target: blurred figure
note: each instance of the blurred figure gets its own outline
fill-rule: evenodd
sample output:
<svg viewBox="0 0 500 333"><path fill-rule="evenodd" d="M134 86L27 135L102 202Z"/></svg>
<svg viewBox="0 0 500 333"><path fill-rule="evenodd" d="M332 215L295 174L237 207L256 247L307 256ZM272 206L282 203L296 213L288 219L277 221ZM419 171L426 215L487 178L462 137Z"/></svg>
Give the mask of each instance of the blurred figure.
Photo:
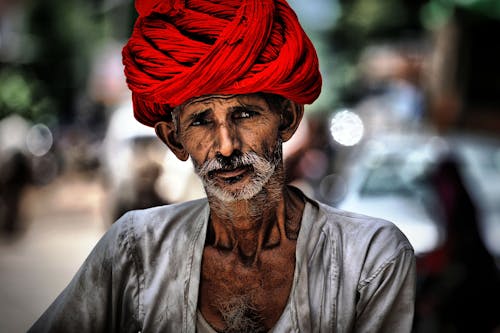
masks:
<svg viewBox="0 0 500 333"><path fill-rule="evenodd" d="M147 208L144 199L141 204L136 200L141 200L139 191L144 192L154 193L156 184L163 171L162 164L165 152L160 143L151 129L136 122L133 117L131 103L122 102L116 109L110 110L111 114L105 137L102 143L100 154L101 178L109 194L105 215L106 220L110 223L116 220L127 209ZM161 201L161 205L167 203L166 199ZM145 179L147 184L138 184ZM155 172L153 172L153 168L160 168ZM155 199L152 203L160 202ZM151 186L146 190L144 186ZM158 173L153 177L154 173Z"/></svg>
<svg viewBox="0 0 500 333"><path fill-rule="evenodd" d="M19 215L20 210L19 207L23 192L26 187L31 181L31 173L29 159L25 154L17 150L3 157L0 163L0 224L3 232L8 235L11 236L20 231L21 227Z"/></svg>
<svg viewBox="0 0 500 333"><path fill-rule="evenodd" d="M317 192L318 185L330 170L335 152L329 141L328 121L321 113L320 115L304 117L296 133L292 139L284 144L283 149L286 177L286 181L301 189L305 193L313 197L324 199Z"/></svg>
<svg viewBox="0 0 500 333"><path fill-rule="evenodd" d="M367 47L361 57L359 64L361 75L361 81L357 91L362 91L356 109L363 119L367 126L368 136L377 135L384 132L397 132L418 131L424 124L424 116L426 103L422 83L422 70L425 59L425 47L418 41L396 43L392 45L378 45Z"/></svg>
<svg viewBox="0 0 500 333"><path fill-rule="evenodd" d="M0 225L2 233L11 236L20 230L19 205L23 191L27 185L31 182L32 178L31 162L26 147L26 138L30 127L30 123L19 115L12 115L5 118L0 121Z"/></svg>
<svg viewBox="0 0 500 333"><path fill-rule="evenodd" d="M153 161L148 161L145 163L139 163L140 165L135 166L133 172L134 176L131 180L131 184L125 184L118 195L119 196L114 209L113 220L116 220L128 211L135 209L143 209L163 205L168 203L156 192L156 185L162 171L161 166Z"/></svg>
<svg viewBox="0 0 500 333"><path fill-rule="evenodd" d="M445 228L445 239L441 246L429 253L417 258L417 269L419 280L417 292L416 309L415 332L496 332L500 327L500 319L498 311L500 302L500 277L493 258L486 248L479 233L477 212L476 207L465 187L459 167L459 161L452 157L447 157L440 162L431 178L440 204L443 208Z"/></svg>

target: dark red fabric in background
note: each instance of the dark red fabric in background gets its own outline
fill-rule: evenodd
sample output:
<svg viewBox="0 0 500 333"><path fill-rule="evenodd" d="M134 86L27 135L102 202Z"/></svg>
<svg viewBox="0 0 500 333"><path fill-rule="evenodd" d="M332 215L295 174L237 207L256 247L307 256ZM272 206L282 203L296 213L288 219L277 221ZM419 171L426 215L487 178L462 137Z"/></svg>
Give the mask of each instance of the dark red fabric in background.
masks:
<svg viewBox="0 0 500 333"><path fill-rule="evenodd" d="M284 0L273 1L269 0L136 0L136 8L139 14L131 37L123 49L123 60L128 85L133 95L134 115L143 124L153 127L156 122L169 118L171 109L194 97L212 94L244 94L258 92L275 93L301 104L310 104L319 96L321 88L321 78L316 52L311 42L302 29L294 12Z"/></svg>

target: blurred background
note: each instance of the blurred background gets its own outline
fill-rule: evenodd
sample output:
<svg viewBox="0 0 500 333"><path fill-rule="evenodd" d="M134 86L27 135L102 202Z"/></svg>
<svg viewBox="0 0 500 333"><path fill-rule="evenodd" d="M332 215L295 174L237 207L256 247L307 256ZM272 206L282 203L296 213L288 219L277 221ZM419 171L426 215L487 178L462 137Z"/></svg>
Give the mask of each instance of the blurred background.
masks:
<svg viewBox="0 0 500 333"><path fill-rule="evenodd" d="M305 120L284 150L288 181L316 199L333 206L391 220L407 235L417 254L418 282L414 332L500 332L500 42L500 2L496 0L289 0L318 50L324 83L322 94L316 103L306 107ZM136 19L132 0L0 0L0 300L0 332L25 332L65 286L100 237L117 217L127 210L182 201L205 196L189 162L180 162L155 138L154 131L133 120L129 93L124 82L120 53Z"/></svg>

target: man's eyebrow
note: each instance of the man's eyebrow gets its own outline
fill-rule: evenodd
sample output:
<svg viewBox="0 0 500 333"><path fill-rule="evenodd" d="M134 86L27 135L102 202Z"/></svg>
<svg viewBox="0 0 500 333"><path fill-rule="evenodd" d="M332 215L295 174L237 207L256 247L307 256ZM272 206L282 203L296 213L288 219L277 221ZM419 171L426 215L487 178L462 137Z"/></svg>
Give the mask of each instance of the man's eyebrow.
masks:
<svg viewBox="0 0 500 333"><path fill-rule="evenodd" d="M205 108L207 109L203 109L195 111L188 115L187 119L188 121L192 121L196 119L198 119L205 116L210 112L213 110L210 108Z"/></svg>
<svg viewBox="0 0 500 333"><path fill-rule="evenodd" d="M231 111L235 111L243 109L253 111L264 111L264 108L260 107L262 106L251 104L240 103L237 105L233 106L228 109Z"/></svg>

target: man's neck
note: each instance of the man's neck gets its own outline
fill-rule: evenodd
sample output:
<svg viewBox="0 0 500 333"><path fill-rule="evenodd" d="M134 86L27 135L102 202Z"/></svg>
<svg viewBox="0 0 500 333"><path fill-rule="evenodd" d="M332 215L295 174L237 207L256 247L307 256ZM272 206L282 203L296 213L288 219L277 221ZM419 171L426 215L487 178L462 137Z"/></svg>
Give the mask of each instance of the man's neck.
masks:
<svg viewBox="0 0 500 333"><path fill-rule="evenodd" d="M273 177L258 195L248 200L242 200L231 202L223 202L213 197L209 197L210 211L210 223L207 238L207 245L224 250L232 250L247 266L257 263L262 250L276 247L287 241L293 241L297 239L304 204L302 196Z"/></svg>

